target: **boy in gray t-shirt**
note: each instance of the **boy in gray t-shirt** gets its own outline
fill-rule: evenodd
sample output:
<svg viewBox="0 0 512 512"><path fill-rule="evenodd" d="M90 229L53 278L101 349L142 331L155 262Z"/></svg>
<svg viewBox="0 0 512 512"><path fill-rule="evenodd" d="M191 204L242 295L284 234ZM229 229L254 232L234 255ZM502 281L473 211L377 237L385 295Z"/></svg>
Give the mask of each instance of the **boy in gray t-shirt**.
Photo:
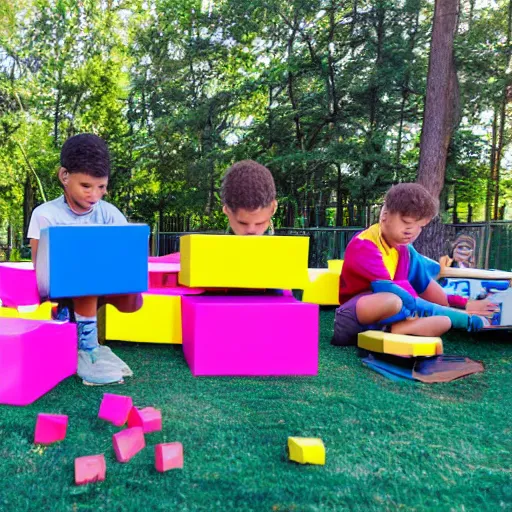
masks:
<svg viewBox="0 0 512 512"><path fill-rule="evenodd" d="M102 200L106 192L110 171L110 158L107 146L102 139L92 134L79 134L67 140L62 147L58 176L64 192L62 196L39 206L33 211L27 234L32 250L32 260L35 266L40 230L48 226L96 224L126 224L127 220L116 207ZM78 334L78 374L83 380L84 384L97 385L123 382L123 377L134 375L129 367L107 347L98 344L97 313L98 305L109 302L123 312L136 311L142 304L140 294L104 297L88 297L72 298Z"/></svg>

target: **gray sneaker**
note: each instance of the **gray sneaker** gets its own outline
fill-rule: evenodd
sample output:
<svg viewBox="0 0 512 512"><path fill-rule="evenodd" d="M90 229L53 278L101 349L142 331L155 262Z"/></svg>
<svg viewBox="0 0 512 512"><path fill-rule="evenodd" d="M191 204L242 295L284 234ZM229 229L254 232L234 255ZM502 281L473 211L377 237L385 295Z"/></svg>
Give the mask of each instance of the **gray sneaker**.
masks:
<svg viewBox="0 0 512 512"><path fill-rule="evenodd" d="M123 377L133 377L133 372L127 364L123 360L113 353L110 347L103 345L99 345L98 350L98 354L97 359L103 361L107 362L120 370Z"/></svg>
<svg viewBox="0 0 512 512"><path fill-rule="evenodd" d="M91 351L87 350L78 350L78 364L77 373L85 385L89 385L96 386L112 384L121 384L124 382L121 370L108 361L101 359L98 348Z"/></svg>

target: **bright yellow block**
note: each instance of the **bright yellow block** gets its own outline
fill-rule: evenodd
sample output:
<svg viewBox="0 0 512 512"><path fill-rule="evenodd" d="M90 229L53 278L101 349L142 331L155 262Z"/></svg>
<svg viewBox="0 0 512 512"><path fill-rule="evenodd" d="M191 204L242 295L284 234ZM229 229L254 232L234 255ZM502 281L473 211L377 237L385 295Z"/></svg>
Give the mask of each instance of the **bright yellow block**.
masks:
<svg viewBox="0 0 512 512"><path fill-rule="evenodd" d="M141 309L133 313L121 313L113 305L106 304L105 336L106 340L178 344L182 344L181 301L181 296L142 294L143 302Z"/></svg>
<svg viewBox="0 0 512 512"><path fill-rule="evenodd" d="M332 259L334 260L329 260L327 261L328 265L328 269L339 274L341 274L342 269L344 260L338 259Z"/></svg>
<svg viewBox="0 0 512 512"><path fill-rule="evenodd" d="M305 288L301 301L315 304L324 305L339 305L339 287L340 273L334 270L321 268L323 269L309 269L308 272L310 280L310 284Z"/></svg>
<svg viewBox="0 0 512 512"><path fill-rule="evenodd" d="M191 287L234 288L275 289L302 289L308 285L308 260L309 238L290 236L246 236L224 235L197 235L184 235L180 240L181 268L179 275L179 283Z"/></svg>
<svg viewBox="0 0 512 512"><path fill-rule="evenodd" d="M321 439L317 438L289 437L288 441L289 459L302 464L312 464L325 465L325 447Z"/></svg>
<svg viewBox="0 0 512 512"><path fill-rule="evenodd" d="M0 317L17 318L29 319L36 320L51 320L52 318L51 312L52 312L52 302L45 302L40 305L33 311L25 311L14 308L0 307Z"/></svg>
<svg viewBox="0 0 512 512"><path fill-rule="evenodd" d="M427 337L387 333L380 331L374 331L370 330L358 334L358 347L371 351L402 356L431 356L443 354L443 348L442 339L438 337Z"/></svg>

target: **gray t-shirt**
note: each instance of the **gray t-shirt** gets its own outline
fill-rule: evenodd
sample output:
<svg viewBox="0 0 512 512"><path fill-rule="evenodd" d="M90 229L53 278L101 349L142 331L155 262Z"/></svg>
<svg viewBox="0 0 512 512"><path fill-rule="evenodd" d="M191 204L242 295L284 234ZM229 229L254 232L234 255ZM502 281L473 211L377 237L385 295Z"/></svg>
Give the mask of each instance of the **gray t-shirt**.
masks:
<svg viewBox="0 0 512 512"><path fill-rule="evenodd" d="M127 221L123 214L113 205L102 200L97 203L90 212L80 215L72 211L65 200L64 196L61 196L56 199L43 204L34 209L29 226L27 234L27 238L40 240L40 230L48 226L69 225L106 224L125 225Z"/></svg>

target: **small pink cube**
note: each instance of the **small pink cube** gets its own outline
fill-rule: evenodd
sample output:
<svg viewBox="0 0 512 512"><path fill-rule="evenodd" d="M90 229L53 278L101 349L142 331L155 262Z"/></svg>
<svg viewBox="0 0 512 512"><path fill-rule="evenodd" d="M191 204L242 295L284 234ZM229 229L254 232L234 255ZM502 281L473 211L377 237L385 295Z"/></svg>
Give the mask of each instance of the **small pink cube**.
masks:
<svg viewBox="0 0 512 512"><path fill-rule="evenodd" d="M127 421L129 413L133 406L132 398L128 396L119 395L108 393L104 393L98 415L99 418L110 422L117 426L123 426Z"/></svg>
<svg viewBox="0 0 512 512"><path fill-rule="evenodd" d="M160 472L164 472L170 470L170 469L183 468L183 445L179 442L173 442L171 443L164 443L155 445L155 468Z"/></svg>
<svg viewBox="0 0 512 512"><path fill-rule="evenodd" d="M103 454L98 455L84 456L75 459L75 485L81 485L105 480L106 470L106 462Z"/></svg>
<svg viewBox="0 0 512 512"><path fill-rule="evenodd" d="M34 439L34 443L39 444L50 444L65 439L68 422L68 415L50 414L40 413L37 417Z"/></svg>
<svg viewBox="0 0 512 512"><path fill-rule="evenodd" d="M145 446L145 441L143 429L142 427L134 427L132 428L128 428L113 435L113 447L118 461L122 463L128 462L132 457L142 450Z"/></svg>
<svg viewBox="0 0 512 512"><path fill-rule="evenodd" d="M162 430L162 419L160 411L152 407L147 407L140 410L133 406L128 417L128 427L132 427L139 426L143 428L144 433L148 433Z"/></svg>

